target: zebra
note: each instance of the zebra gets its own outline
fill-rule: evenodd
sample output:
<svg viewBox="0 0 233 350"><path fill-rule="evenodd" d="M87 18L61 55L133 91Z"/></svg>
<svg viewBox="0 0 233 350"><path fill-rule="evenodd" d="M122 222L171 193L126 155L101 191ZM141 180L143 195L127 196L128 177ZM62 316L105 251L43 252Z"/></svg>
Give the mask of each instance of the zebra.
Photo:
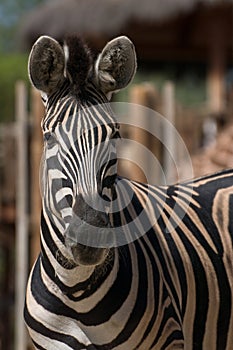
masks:
<svg viewBox="0 0 233 350"><path fill-rule="evenodd" d="M176 349L233 350L233 169L168 186L155 186L129 180L118 175L116 146L120 136L119 125L109 103L112 94L127 86L133 79L137 66L135 48L129 38L122 36L109 41L95 60L85 42L80 37L70 36L61 43L48 36L42 36L33 45L29 58L29 76L34 87L40 91L46 110L42 123L44 150L40 175L42 199L41 228L41 252L30 273L26 294L24 316L34 347L38 350L85 350L170 350Z"/></svg>

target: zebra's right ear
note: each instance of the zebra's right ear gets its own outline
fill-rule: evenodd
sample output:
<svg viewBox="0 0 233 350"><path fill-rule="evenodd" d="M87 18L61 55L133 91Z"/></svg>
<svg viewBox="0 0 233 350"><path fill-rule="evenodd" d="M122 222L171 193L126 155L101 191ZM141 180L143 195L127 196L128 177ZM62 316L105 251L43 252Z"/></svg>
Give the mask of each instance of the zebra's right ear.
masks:
<svg viewBox="0 0 233 350"><path fill-rule="evenodd" d="M48 94L52 93L58 89L65 79L64 73L65 61L65 55L63 49L59 43L54 39L48 36L41 36L35 43L32 48L29 58L28 67L29 77L33 86L39 90Z"/></svg>
<svg viewBox="0 0 233 350"><path fill-rule="evenodd" d="M135 49L133 44L128 37L124 36L120 36L108 42L99 56L96 62L95 71L97 82L102 91L107 94L118 91L125 87L130 83L133 78L135 74L137 65L136 58L136 54Z"/></svg>

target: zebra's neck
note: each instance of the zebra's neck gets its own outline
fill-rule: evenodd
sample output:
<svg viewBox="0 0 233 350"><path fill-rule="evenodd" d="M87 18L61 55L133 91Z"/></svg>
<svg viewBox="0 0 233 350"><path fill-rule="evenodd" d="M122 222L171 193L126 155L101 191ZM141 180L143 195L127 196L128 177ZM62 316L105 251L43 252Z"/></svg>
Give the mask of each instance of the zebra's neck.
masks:
<svg viewBox="0 0 233 350"><path fill-rule="evenodd" d="M67 95L70 91L70 82L67 80L66 79L60 89L49 96L47 101L46 110L48 111L51 107L56 105L57 101Z"/></svg>

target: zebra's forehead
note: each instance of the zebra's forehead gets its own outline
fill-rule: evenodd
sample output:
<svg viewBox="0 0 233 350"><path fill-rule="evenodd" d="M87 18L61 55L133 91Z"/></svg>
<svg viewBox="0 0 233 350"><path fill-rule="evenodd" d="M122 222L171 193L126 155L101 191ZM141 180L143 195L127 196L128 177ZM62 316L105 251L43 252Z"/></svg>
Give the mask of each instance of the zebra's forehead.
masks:
<svg viewBox="0 0 233 350"><path fill-rule="evenodd" d="M57 126L63 127L67 131L75 129L79 130L81 132L98 127L103 128L109 126L114 132L114 129L119 127L117 122L117 118L108 101L103 98L99 98L96 93L92 95L92 90L86 93L86 97L81 99L70 91L64 96L57 100L55 104L49 104L42 122L42 126L43 132L54 132Z"/></svg>

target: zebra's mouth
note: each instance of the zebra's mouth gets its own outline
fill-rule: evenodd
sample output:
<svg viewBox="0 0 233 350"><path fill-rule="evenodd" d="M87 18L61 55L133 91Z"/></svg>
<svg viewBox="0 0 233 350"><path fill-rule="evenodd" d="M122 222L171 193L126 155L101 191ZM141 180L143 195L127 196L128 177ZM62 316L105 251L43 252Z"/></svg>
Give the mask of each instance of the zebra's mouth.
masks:
<svg viewBox="0 0 233 350"><path fill-rule="evenodd" d="M68 249L71 253L72 259L76 264L81 265L98 265L102 263L108 255L109 249L109 245L103 243L106 242L106 238L108 235L109 228L104 228L94 227L82 221L81 223L71 223L68 228L65 234L65 244Z"/></svg>
<svg viewBox="0 0 233 350"><path fill-rule="evenodd" d="M90 247L80 244L76 244L78 245L74 245L71 247L71 251L73 259L76 264L86 266L99 265L104 262L108 254L109 249L103 248L98 248Z"/></svg>

